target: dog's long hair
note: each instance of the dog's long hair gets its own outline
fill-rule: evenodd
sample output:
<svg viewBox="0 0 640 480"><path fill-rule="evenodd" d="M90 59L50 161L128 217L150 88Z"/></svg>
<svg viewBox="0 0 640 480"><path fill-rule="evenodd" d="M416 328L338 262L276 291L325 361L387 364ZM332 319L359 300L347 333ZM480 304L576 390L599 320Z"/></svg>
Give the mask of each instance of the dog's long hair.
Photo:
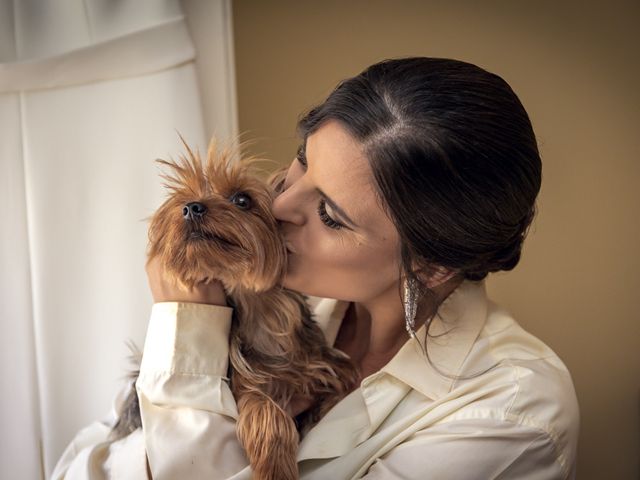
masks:
<svg viewBox="0 0 640 480"><path fill-rule="evenodd" d="M173 175L162 175L171 194L150 220L148 260L159 257L167 276L188 290L198 283L219 280L224 287L229 304L234 308L229 348L231 388L238 406L237 435L246 452L256 479L285 480L298 478L296 457L300 431L307 431L336 403L355 387L358 380L358 372L345 354L328 346L323 334L312 317L304 296L278 285L286 270L287 252L271 210L271 204L284 179L285 170L277 172L264 182L250 171L256 159L237 160L237 150L229 148L219 152L214 139L209 146L205 165L183 140L187 153L179 162L157 161L173 170ZM119 438L142 426L136 392L132 389L112 433L112 438ZM315 398L315 404L295 422L286 411L294 396Z"/></svg>

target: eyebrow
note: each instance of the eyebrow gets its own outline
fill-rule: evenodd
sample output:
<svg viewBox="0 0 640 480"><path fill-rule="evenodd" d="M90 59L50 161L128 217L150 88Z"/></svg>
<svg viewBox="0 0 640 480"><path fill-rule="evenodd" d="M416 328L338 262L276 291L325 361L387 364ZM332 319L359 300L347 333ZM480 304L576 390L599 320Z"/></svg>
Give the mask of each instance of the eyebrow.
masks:
<svg viewBox="0 0 640 480"><path fill-rule="evenodd" d="M316 187L315 191L324 198L325 202L336 212L342 217L342 220L354 227L357 227L357 225L329 196L320 189ZM299 157L300 155L307 163L306 148L306 140L300 146L297 153Z"/></svg>

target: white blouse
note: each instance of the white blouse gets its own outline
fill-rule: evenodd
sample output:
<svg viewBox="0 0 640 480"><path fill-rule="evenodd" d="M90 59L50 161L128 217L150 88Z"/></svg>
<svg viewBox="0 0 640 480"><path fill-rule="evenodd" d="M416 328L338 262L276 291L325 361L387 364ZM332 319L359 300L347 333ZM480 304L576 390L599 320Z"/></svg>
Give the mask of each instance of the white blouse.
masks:
<svg viewBox="0 0 640 480"><path fill-rule="evenodd" d="M579 409L570 373L556 354L542 342L522 329L510 314L487 298L485 282L464 281L442 304L430 330L428 351L432 364L445 373L469 378L454 380L442 375L427 361L417 342L409 339L388 364L362 381L360 386L337 404L300 442L298 458L301 479L520 479L575 479L576 448L579 429ZM232 308L171 302L154 304L145 343L140 375L136 385L144 427L116 442L105 439L115 419L93 423L78 433L59 460L52 479L146 479L145 450L154 479L251 479L251 470L235 435L236 406L226 376L228 361L228 338ZM349 302L321 298L313 310L329 342L333 343ZM419 341L424 342L425 326L416 333Z"/></svg>

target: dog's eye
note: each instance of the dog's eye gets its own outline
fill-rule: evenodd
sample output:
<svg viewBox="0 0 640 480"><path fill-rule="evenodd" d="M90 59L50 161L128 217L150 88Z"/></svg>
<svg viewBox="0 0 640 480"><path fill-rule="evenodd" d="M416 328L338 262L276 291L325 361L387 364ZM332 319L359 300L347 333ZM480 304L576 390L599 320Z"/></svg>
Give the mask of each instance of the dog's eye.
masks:
<svg viewBox="0 0 640 480"><path fill-rule="evenodd" d="M252 204L251 198L245 193L240 192L235 194L231 198L231 202L238 207L244 210L251 208Z"/></svg>

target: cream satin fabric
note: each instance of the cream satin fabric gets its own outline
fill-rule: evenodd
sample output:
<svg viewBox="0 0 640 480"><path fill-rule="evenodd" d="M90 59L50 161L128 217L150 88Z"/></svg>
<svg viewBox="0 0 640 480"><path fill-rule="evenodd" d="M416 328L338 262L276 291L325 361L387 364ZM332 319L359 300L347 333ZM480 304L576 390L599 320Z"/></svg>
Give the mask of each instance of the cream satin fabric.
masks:
<svg viewBox="0 0 640 480"><path fill-rule="evenodd" d="M571 377L564 364L544 343L523 330L507 312L486 298L485 282L464 282L444 301L430 333L441 336L428 340L431 360L443 371L456 375L471 375L499 365L474 378L456 381L441 376L426 361L416 342L410 339L383 369L363 380L360 387L337 404L301 441L298 458L302 479L498 479L574 479L579 424L579 410ZM128 438L112 444L105 439L114 417L90 425L76 436L59 462L52 479L146 478L144 467L146 449L154 479L251 479L251 473L235 435L236 408L226 377L231 308L179 303L158 303L153 306L137 388L144 426ZM315 317L332 343L349 303L323 299L315 306ZM418 330L418 340L424 340L425 328Z"/></svg>

